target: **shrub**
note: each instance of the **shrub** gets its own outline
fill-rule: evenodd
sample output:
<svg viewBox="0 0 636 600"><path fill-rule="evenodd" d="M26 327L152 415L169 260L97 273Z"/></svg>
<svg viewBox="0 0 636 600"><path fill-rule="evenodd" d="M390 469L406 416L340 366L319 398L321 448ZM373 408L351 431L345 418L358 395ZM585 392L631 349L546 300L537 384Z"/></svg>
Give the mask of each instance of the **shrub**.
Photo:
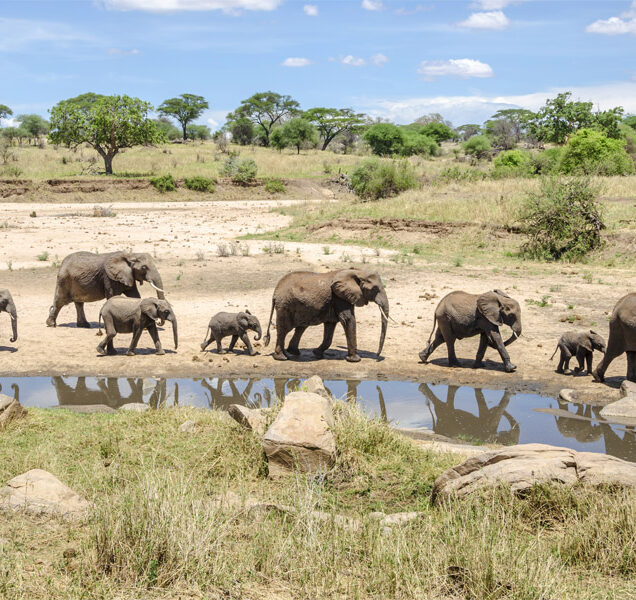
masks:
<svg viewBox="0 0 636 600"><path fill-rule="evenodd" d="M258 168L254 160L250 159L240 159L236 156L231 156L226 161L222 171L223 174L231 178L232 182L239 185L247 185L255 180Z"/></svg>
<svg viewBox="0 0 636 600"><path fill-rule="evenodd" d="M201 192L206 192L213 193L215 190L215 183L216 183L214 179L201 176L195 176L184 179L184 183L185 187L191 190Z"/></svg>
<svg viewBox="0 0 636 600"><path fill-rule="evenodd" d="M580 260L589 252L602 246L601 231L605 227L602 218L601 207L596 199L599 191L588 178L570 178L566 179L548 178L542 181L539 191L528 193L522 212L521 218L528 240L521 249L523 253L532 257L547 260L564 259L570 261Z"/></svg>
<svg viewBox="0 0 636 600"><path fill-rule="evenodd" d="M403 137L403 144L399 154L406 156L416 155L435 156L439 153L440 148L436 141L432 138L423 134L408 132L407 130Z"/></svg>
<svg viewBox="0 0 636 600"><path fill-rule="evenodd" d="M553 174L557 174L562 152L562 148L557 147L547 149L541 152L537 152L530 155L534 173L542 175Z"/></svg>
<svg viewBox="0 0 636 600"><path fill-rule="evenodd" d="M269 193L285 193L286 189L285 185L282 180L274 178L270 178L265 181L265 190Z"/></svg>
<svg viewBox="0 0 636 600"><path fill-rule="evenodd" d="M564 148L559 167L561 173L573 175L581 174L596 175L625 175L635 173L634 162L625 150L625 140L608 138L600 132L592 129L582 129L571 136L567 144Z"/></svg>
<svg viewBox="0 0 636 600"><path fill-rule="evenodd" d="M501 152L497 155L493 161L494 167L492 175L496 177L524 177L534 174L534 167L531 155L527 152L522 150L515 149Z"/></svg>
<svg viewBox="0 0 636 600"><path fill-rule="evenodd" d="M367 159L359 164L354 170L351 176L351 186L357 196L363 199L375 200L392 196L406 190L415 188L417 184L417 179L411 166L405 161L382 161L378 159Z"/></svg>
<svg viewBox="0 0 636 600"><path fill-rule="evenodd" d="M151 179L150 182L159 192L163 193L176 190L176 182L171 174L166 174L168 175L159 176Z"/></svg>
<svg viewBox="0 0 636 600"><path fill-rule="evenodd" d="M491 149L490 139L485 135L475 135L462 144L465 153L479 159L485 157Z"/></svg>
<svg viewBox="0 0 636 600"><path fill-rule="evenodd" d="M395 125L388 123L377 123L369 128L364 135L364 139L370 146L374 154L382 156L388 156L401 153L404 142L404 136L402 130Z"/></svg>
<svg viewBox="0 0 636 600"><path fill-rule="evenodd" d="M475 182L484 180L487 176L485 172L472 168L462 168L458 166L453 166L445 169L439 174L438 179L443 182Z"/></svg>

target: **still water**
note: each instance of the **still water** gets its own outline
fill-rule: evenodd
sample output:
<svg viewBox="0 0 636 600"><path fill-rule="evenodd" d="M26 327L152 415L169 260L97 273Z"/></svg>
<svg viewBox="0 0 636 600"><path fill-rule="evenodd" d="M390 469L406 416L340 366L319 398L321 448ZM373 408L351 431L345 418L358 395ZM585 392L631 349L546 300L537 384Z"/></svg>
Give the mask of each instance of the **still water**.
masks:
<svg viewBox="0 0 636 600"><path fill-rule="evenodd" d="M369 415L378 416L401 428L427 428L441 435L465 440L510 444L538 442L557 445L585 451L604 452L631 461L636 461L636 428L608 423L598 416L600 408L569 403L549 397L533 394L512 394L508 391L471 388L404 381L340 381L325 381L326 386L335 398L355 399ZM17 397L23 406L44 408L100 404L115 408L130 402L145 402L154 407L181 405L224 409L235 403L257 408L272 405L276 399L297 388L303 380L284 378L226 378L180 379L82 377L23 377L19 378L0 378L0 392Z"/></svg>

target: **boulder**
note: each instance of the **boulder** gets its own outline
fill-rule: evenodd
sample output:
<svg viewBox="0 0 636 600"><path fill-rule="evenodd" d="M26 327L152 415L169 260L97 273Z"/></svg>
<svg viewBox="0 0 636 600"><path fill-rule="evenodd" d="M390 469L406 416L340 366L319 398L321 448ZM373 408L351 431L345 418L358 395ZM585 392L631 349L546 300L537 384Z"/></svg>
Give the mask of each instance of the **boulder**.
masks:
<svg viewBox="0 0 636 600"><path fill-rule="evenodd" d="M86 517L91 506L90 503L61 482L49 472L39 469L33 469L10 480L4 488L0 489L0 507L26 511L31 513L60 516L73 519Z"/></svg>
<svg viewBox="0 0 636 600"><path fill-rule="evenodd" d="M259 410L255 409L251 409L245 406L237 404L233 404L228 407L228 414L236 421L243 426L253 431L258 435L262 436L265 432L267 426L265 415Z"/></svg>
<svg viewBox="0 0 636 600"><path fill-rule="evenodd" d="M578 395L576 391L569 388L565 388L559 391L559 398L565 401L570 403L574 403L578 402Z"/></svg>
<svg viewBox="0 0 636 600"><path fill-rule="evenodd" d="M324 398L331 399L331 394L327 390L324 385L323 381L318 375L314 375L305 381L302 385L303 391L310 393L314 393L324 397Z"/></svg>
<svg viewBox="0 0 636 600"><path fill-rule="evenodd" d="M332 431L333 421L332 405L330 400L314 393L304 392L293 392L286 397L282 409L264 435L263 448L268 460L270 476L274 477L286 474L295 469L305 472L326 470L334 463L336 456L336 447L335 438Z"/></svg>
<svg viewBox="0 0 636 600"><path fill-rule="evenodd" d="M636 396L636 382L628 381L630 380L624 379L620 387L620 391L621 397Z"/></svg>
<svg viewBox="0 0 636 600"><path fill-rule="evenodd" d="M474 456L459 465L448 470L438 477L434 484L432 496L434 501L452 497L464 497L476 491L502 483L508 484L516 492L525 490L536 484L552 483L573 484L579 481L595 485L607 484L612 485L636 486L636 464L603 454L579 452L570 449L541 444L527 444L508 447Z"/></svg>
<svg viewBox="0 0 636 600"><path fill-rule="evenodd" d="M25 409L20 404L18 401L6 395L0 394L0 429L2 429L12 421L25 417L27 413Z"/></svg>
<svg viewBox="0 0 636 600"><path fill-rule="evenodd" d="M197 425L195 421L191 420L187 420L179 426L178 430L181 432L188 433L195 433L197 429Z"/></svg>
<svg viewBox="0 0 636 600"><path fill-rule="evenodd" d="M144 412L150 409L149 404L141 403L128 403L119 407L119 410L127 411L140 412Z"/></svg>
<svg viewBox="0 0 636 600"><path fill-rule="evenodd" d="M636 396L627 396L607 405L601 409L600 414L603 418L612 422L628 425L636 425Z"/></svg>

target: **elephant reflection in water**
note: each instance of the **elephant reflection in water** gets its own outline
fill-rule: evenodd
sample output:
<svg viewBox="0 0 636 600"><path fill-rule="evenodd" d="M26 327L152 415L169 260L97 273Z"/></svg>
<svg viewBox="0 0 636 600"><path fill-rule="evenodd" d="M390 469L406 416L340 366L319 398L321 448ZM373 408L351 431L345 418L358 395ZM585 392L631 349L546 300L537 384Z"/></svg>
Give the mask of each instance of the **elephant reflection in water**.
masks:
<svg viewBox="0 0 636 600"><path fill-rule="evenodd" d="M13 397L19 404L19 394L20 396L19 388L18 384L14 383L13 382L10 386L13 392ZM2 393L2 386L0 383L0 393Z"/></svg>
<svg viewBox="0 0 636 600"><path fill-rule="evenodd" d="M506 410L510 400L510 393L506 390L496 406L489 408L482 390L474 389L478 412L477 416L465 410L455 408L455 398L458 388L457 386L448 386L447 390L446 401L440 400L428 384L422 383L419 387L419 391L425 396L434 410L433 421L433 429L435 433L454 438L465 436L478 439L485 442L509 445L518 443L520 435L520 428L518 422ZM505 431L497 431L503 417L508 421L510 429Z"/></svg>
<svg viewBox="0 0 636 600"><path fill-rule="evenodd" d="M555 416L556 424L559 431L564 437L573 438L582 443L589 443L594 442L600 439L603 432L601 426L598 422L600 407L593 407L590 405L577 404L576 407L576 412L571 413L574 418L563 416ZM568 403L558 399L559 410L568 411Z"/></svg>
<svg viewBox="0 0 636 600"><path fill-rule="evenodd" d="M619 426L624 430L624 434L622 438L612 428L608 423L601 423L600 426L602 430L605 443L605 451L606 453L630 462L636 462L636 427L629 427Z"/></svg>
<svg viewBox="0 0 636 600"><path fill-rule="evenodd" d="M124 395L119 387L120 378L102 377L94 378L97 389L87 386L87 377L78 377L74 387L67 383L63 377L56 376L52 378L52 383L55 388L60 406L96 405L101 404L115 409L128 403L142 403L144 398L144 391L148 391L149 381L152 388L148 404L155 409L166 404L167 397L167 388L165 379L126 378L130 390L128 394ZM178 405L178 384L175 382L174 403Z"/></svg>

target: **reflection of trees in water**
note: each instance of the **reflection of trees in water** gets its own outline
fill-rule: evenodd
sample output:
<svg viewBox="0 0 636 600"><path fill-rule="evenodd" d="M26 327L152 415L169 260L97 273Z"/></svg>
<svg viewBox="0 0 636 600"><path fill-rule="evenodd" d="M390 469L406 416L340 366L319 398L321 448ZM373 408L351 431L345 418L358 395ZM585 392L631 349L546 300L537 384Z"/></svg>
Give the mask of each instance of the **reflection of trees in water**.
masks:
<svg viewBox="0 0 636 600"><path fill-rule="evenodd" d="M433 429L435 433L449 437L467 436L487 442L510 445L518 443L520 435L519 423L506 411L511 397L509 392L505 391L499 402L489 409L482 390L474 389L475 398L477 406L477 416L467 411L455 408L455 397L459 388L458 386L448 386L445 401L439 398L427 383L421 383L418 389L426 397L428 406L432 409ZM502 419L507 420L510 428L504 431L498 431L499 426Z"/></svg>

